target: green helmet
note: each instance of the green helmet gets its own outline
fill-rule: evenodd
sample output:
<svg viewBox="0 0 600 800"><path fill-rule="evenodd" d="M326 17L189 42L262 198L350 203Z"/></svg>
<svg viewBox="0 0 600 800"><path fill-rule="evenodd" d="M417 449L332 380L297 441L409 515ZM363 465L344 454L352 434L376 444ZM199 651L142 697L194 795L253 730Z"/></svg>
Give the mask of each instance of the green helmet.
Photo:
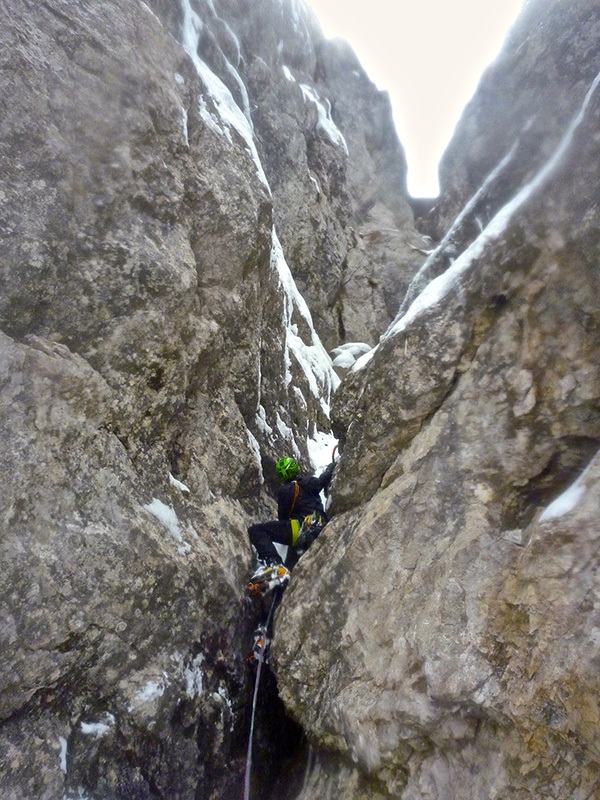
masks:
<svg viewBox="0 0 600 800"><path fill-rule="evenodd" d="M292 458L286 457L276 462L276 471L280 479L284 481L292 480L299 472L299 467L297 462Z"/></svg>

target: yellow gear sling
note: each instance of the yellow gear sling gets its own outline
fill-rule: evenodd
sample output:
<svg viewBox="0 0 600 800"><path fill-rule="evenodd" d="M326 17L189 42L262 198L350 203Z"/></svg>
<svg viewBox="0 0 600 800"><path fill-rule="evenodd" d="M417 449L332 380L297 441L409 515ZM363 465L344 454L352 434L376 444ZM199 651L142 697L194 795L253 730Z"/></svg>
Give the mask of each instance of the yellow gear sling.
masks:
<svg viewBox="0 0 600 800"><path fill-rule="evenodd" d="M291 519L290 521L292 533L292 546L295 547L296 546L301 527L300 522L296 519ZM294 508L299 495L300 488L298 482L294 481L295 486L294 495L293 501L290 508L289 512L290 516Z"/></svg>

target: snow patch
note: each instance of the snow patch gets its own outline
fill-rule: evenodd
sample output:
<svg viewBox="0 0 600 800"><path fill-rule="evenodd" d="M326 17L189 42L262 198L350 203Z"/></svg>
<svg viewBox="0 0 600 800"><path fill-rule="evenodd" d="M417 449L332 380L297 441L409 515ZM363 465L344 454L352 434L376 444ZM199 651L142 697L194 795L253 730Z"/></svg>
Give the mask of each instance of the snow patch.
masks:
<svg viewBox="0 0 600 800"><path fill-rule="evenodd" d="M242 110L247 121L251 134L253 134L253 125L250 110L250 105L249 98L246 87L237 71L229 61L226 61L226 68L233 78L237 85L242 99L243 106Z"/></svg>
<svg viewBox="0 0 600 800"><path fill-rule="evenodd" d="M280 435L282 439L293 439L293 432L291 428L285 424L281 417L277 411L276 416L276 425Z"/></svg>
<svg viewBox="0 0 600 800"><path fill-rule="evenodd" d="M264 408L261 403L258 408L255 419L258 429L269 438L273 436L273 430L268 424L266 420L266 412Z"/></svg>
<svg viewBox="0 0 600 800"><path fill-rule="evenodd" d="M218 690L213 695L216 699L221 701L223 705L222 712L222 721L225 722L225 709L229 712L230 723L229 730L232 731L234 727L235 721L234 717L233 706L226 687L224 684L220 684Z"/></svg>
<svg viewBox="0 0 600 800"><path fill-rule="evenodd" d="M336 356L342 353L352 353L352 355L357 357L369 352L371 345L364 342L347 342L331 351Z"/></svg>
<svg viewBox="0 0 600 800"><path fill-rule="evenodd" d="M273 227L272 235L271 268L277 272L284 294L284 323L286 327L285 360L287 385L292 382L291 365L292 354L305 376L311 392L319 402L324 413L329 416L331 396L341 381L333 369L331 360L314 329L310 312L304 299L298 290L286 260L276 232ZM298 332L298 326L292 321L296 312L302 318L309 332L309 343L305 343Z"/></svg>
<svg viewBox="0 0 600 800"><path fill-rule="evenodd" d="M190 666L184 670L184 676L186 683L186 693L189 699L193 699L201 695L203 691L203 674L201 669L204 659L204 655L201 653L196 655Z"/></svg>
<svg viewBox="0 0 600 800"><path fill-rule="evenodd" d="M309 407L304 396L300 388L294 385L292 388L295 396L301 408L305 410Z"/></svg>
<svg viewBox="0 0 600 800"><path fill-rule="evenodd" d="M187 110L183 107L181 108L182 114L182 127L183 137L185 145L189 148L188 122L188 114Z"/></svg>
<svg viewBox="0 0 600 800"><path fill-rule="evenodd" d="M334 367L350 369L360 357L371 351L371 346L365 343L355 342L348 342L332 350L333 362Z"/></svg>
<svg viewBox="0 0 600 800"><path fill-rule="evenodd" d="M355 364L357 360L353 354L349 352L342 352L336 356L333 360L333 366L339 368L349 369Z"/></svg>
<svg viewBox="0 0 600 800"><path fill-rule="evenodd" d="M590 468L589 464L588 466L572 485L570 486L544 510L539 519L540 523L561 517L569 513L575 509L583 497L586 491L585 478Z"/></svg>
<svg viewBox="0 0 600 800"><path fill-rule="evenodd" d="M182 541L179 521L173 508L168 506L158 499L154 498L151 503L144 506L144 508L156 517L169 531L176 541Z"/></svg>
<svg viewBox="0 0 600 800"><path fill-rule="evenodd" d="M128 707L130 712L141 706L152 704L163 696L168 683L167 673L163 673L164 680L147 681L143 687L136 692L133 704Z"/></svg>
<svg viewBox="0 0 600 800"><path fill-rule="evenodd" d="M585 492L585 486L574 484L551 503L542 514L539 521L543 522L563 516L575 509Z"/></svg>
<svg viewBox="0 0 600 800"><path fill-rule="evenodd" d="M190 493L190 489L185 484L178 480L169 472L169 484L183 493Z"/></svg>
<svg viewBox="0 0 600 800"><path fill-rule="evenodd" d="M247 432L250 448L254 457L256 465L257 465L259 474L259 483L264 485L264 475L262 467L262 462L259 443L250 430L247 429Z"/></svg>
<svg viewBox="0 0 600 800"><path fill-rule="evenodd" d="M337 440L333 435L319 431L315 431L312 435L307 437L307 448L312 469L316 474L320 474L333 460L333 449L337 444Z"/></svg>
<svg viewBox="0 0 600 800"><path fill-rule="evenodd" d="M309 174L309 177L315 188L319 197L322 193L322 189L321 186L319 182L313 175Z"/></svg>
<svg viewBox="0 0 600 800"><path fill-rule="evenodd" d="M137 695L137 699L143 702L150 702L162 696L165 690L165 686L161 683L149 681Z"/></svg>
<svg viewBox="0 0 600 800"><path fill-rule="evenodd" d="M68 743L66 737L59 736L59 743L60 751L59 755L60 761L60 769L65 775L67 772L67 757Z"/></svg>
<svg viewBox="0 0 600 800"><path fill-rule="evenodd" d="M211 112L208 107L204 98L201 95L198 100L198 108L201 117L211 130L218 135L227 137L230 142L232 141L229 131L229 129L222 125L219 117Z"/></svg>
<svg viewBox="0 0 600 800"><path fill-rule="evenodd" d="M371 361L378 349L380 345L376 345L376 346L363 355L357 358L351 369L354 372L363 369Z"/></svg>
<svg viewBox="0 0 600 800"><path fill-rule="evenodd" d="M282 69L285 77L288 81L292 82L296 82L294 77L290 70L287 66L283 65Z"/></svg>
<svg viewBox="0 0 600 800"><path fill-rule="evenodd" d="M184 540L181 531L179 520L172 506L167 505L155 497L150 503L142 507L157 518L167 529L171 535L180 545L177 551L181 554L187 554L191 549L190 544Z"/></svg>
<svg viewBox="0 0 600 800"><path fill-rule="evenodd" d="M107 717L107 722L81 723L81 732L85 735L89 735L95 738L100 738L110 732L112 726L114 725L115 719L113 715L109 714Z"/></svg>

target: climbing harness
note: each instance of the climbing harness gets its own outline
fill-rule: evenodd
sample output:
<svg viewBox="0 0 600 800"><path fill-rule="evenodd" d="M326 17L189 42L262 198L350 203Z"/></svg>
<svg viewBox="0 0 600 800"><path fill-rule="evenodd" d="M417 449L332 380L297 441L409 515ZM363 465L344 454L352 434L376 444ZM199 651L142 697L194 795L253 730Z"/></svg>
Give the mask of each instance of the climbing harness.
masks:
<svg viewBox="0 0 600 800"><path fill-rule="evenodd" d="M270 639L268 632L274 611L283 592L283 588L279 587L275 590L266 621L263 627L265 632L262 638L257 656L254 660L257 664L257 669L254 688L249 737L245 770L244 789L244 800L250 800L250 788L252 761L253 739L258 692L260 681L262 666L266 659L267 649Z"/></svg>

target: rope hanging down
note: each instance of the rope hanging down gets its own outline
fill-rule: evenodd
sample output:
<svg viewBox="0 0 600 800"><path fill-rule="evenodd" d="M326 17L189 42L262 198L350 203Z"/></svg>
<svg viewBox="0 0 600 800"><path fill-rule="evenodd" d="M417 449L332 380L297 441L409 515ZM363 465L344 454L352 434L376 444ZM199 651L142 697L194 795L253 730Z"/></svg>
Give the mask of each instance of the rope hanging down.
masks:
<svg viewBox="0 0 600 800"><path fill-rule="evenodd" d="M261 674L267 647L267 636L265 635L262 640L258 661L253 698L250 729L245 771L244 788L244 800L250 800L250 787L252 762L253 740L257 700ZM281 593L281 589L277 589L274 593L273 600L270 607L265 626L265 630L268 632L274 610L277 604L277 601Z"/></svg>

